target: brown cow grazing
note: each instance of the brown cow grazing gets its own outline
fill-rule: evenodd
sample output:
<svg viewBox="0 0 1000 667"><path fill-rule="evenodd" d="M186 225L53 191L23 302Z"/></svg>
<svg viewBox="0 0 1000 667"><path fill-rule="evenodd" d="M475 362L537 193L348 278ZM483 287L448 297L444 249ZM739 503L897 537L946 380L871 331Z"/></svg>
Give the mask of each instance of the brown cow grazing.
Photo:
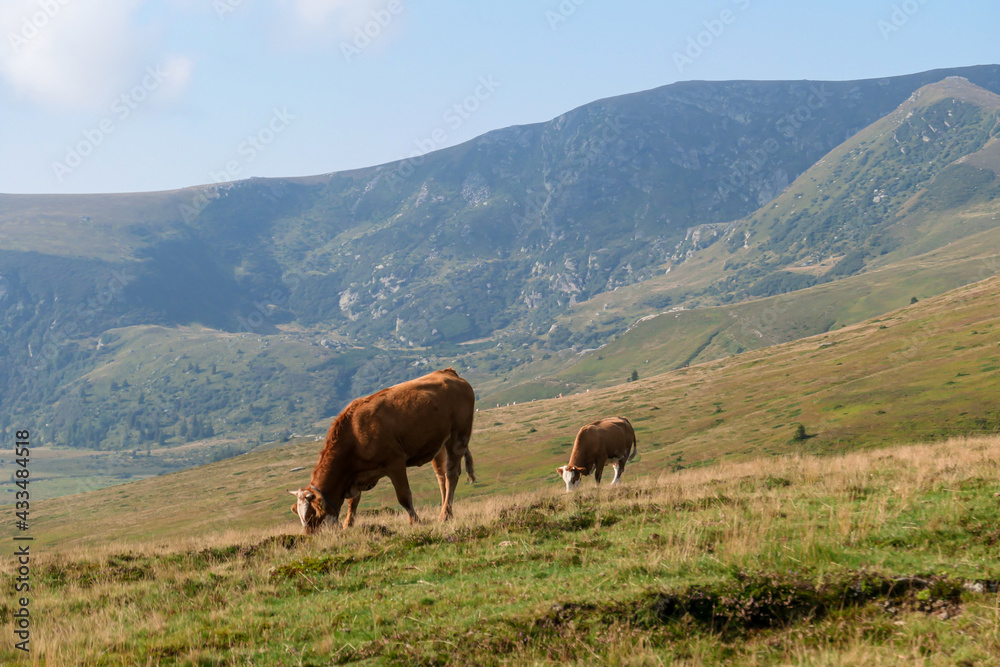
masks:
<svg viewBox="0 0 1000 667"><path fill-rule="evenodd" d="M353 524L361 492L372 489L382 477L389 476L400 504L408 512L411 524L417 522L405 468L431 462L438 479L442 500L441 521L451 517L453 500L464 457L469 481L475 482L472 457L468 447L473 425L475 395L472 387L450 367L382 390L370 396L354 400L335 419L328 432L325 445L307 488L291 491L298 499L292 510L300 519L306 534L312 534L329 515L337 523L345 498L350 500L344 528Z"/></svg>
<svg viewBox="0 0 1000 667"><path fill-rule="evenodd" d="M627 461L631 461L637 453L637 443L633 427L627 419L619 417L596 421L581 428L577 435L568 466L557 468L557 472L566 483L567 493L579 487L583 475L588 475L594 472L596 483L600 485L603 469L607 461L612 461L616 473L611 485L619 484Z"/></svg>

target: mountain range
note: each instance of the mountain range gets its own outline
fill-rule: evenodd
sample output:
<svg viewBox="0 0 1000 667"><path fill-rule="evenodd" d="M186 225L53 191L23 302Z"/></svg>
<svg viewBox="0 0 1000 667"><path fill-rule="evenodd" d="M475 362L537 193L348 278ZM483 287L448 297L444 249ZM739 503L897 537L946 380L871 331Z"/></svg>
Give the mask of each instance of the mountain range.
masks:
<svg viewBox="0 0 1000 667"><path fill-rule="evenodd" d="M995 273L996 200L1000 190L1000 66L982 66L852 82L687 82L589 104L546 123L497 130L464 144L387 165L304 178L246 180L161 193L57 196L0 195L0 429L33 423L45 443L96 453L94 470L52 467L51 474L104 486L123 474L145 475L237 453L312 427L360 395L442 364L455 364L474 382L483 405L549 396L625 380L634 365L642 376L844 326ZM619 355L641 348L651 356Z"/></svg>

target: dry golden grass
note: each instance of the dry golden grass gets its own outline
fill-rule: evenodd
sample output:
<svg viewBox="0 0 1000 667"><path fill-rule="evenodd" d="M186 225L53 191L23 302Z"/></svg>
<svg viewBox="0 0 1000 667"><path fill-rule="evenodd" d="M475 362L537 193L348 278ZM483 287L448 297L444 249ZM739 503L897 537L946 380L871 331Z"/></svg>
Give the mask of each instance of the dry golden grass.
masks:
<svg viewBox="0 0 1000 667"><path fill-rule="evenodd" d="M147 538L39 552L33 564L37 585L33 597L35 665L310 664L372 660L389 663L452 660L457 664L592 664L901 665L990 664L981 657L1000 648L1000 598L995 593L966 598L959 617L939 621L919 611L887 616L874 603L817 619L728 638L695 625L671 624L649 628L628 619L651 592L716 585L735 571L798 572L822 580L839 572L872 569L892 575L943 573L963 579L1000 579L1000 563L973 533L961 537L972 504L1000 511L1000 437L960 439L829 457L791 456L725 463L597 489L591 483L569 495L557 483L538 491L471 499L455 506L455 521L409 525L402 511L368 512L349 530L331 529L295 544L281 543L292 525L229 530L184 538ZM885 541L909 526L968 541L949 551L946 543L899 548ZM553 633L545 623L554 602L596 610L594 620L585 615ZM0 576L9 585L14 571L9 559L0 564ZM540 632L536 640L520 644L516 633ZM0 650L0 661L18 656Z"/></svg>
<svg viewBox="0 0 1000 667"><path fill-rule="evenodd" d="M749 553L760 547L760 531L767 530L767 519L778 515L787 495L782 486L747 491L747 483L771 478L785 480L812 495L827 497L833 501L822 520L835 525L840 537L865 535L891 518L887 502L890 497L904 504L912 495L975 476L1000 480L1000 436L950 439L944 442L901 446L836 456L791 455L720 463L707 467L681 470L654 478L628 479L617 489L606 484L598 488L590 477L585 479L582 494L598 506L612 507L624 501L634 504L651 503L674 507L724 495L744 498L748 514L763 519L750 523L743 517L734 517L729 527L732 539L725 542L731 550ZM460 528L489 524L504 512L545 502L565 504L573 497L565 494L563 486L554 482L539 490L463 500L454 506L455 520L443 525L436 520L438 503L418 506L423 523L411 528L403 511L361 511L357 530L326 530L317 538L322 546L366 541L363 526L383 526L396 532L425 531L444 534ZM289 511L288 523L267 528L226 529L211 533L131 540L117 539L99 544L76 544L66 553L57 545L46 550L51 557L71 559L102 558L125 550L148 555L159 555L256 542L297 529L295 518ZM870 485L879 486L890 479L891 483L858 508L848 507L858 490ZM149 508L148 521L155 520L155 508Z"/></svg>

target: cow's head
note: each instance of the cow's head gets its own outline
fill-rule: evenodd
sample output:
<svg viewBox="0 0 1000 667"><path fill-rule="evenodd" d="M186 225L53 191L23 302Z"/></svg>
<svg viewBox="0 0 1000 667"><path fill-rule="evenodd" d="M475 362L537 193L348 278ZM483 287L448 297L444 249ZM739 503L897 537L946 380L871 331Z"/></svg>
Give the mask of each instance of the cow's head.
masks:
<svg viewBox="0 0 1000 667"><path fill-rule="evenodd" d="M297 499L296 503L292 505L291 511L299 517L306 535L311 535L320 527L327 515L327 510L324 500L312 489L289 490Z"/></svg>
<svg viewBox="0 0 1000 667"><path fill-rule="evenodd" d="M557 474L560 475L565 482L567 492L570 492L579 487L583 476L586 472L586 467L568 466L557 468Z"/></svg>

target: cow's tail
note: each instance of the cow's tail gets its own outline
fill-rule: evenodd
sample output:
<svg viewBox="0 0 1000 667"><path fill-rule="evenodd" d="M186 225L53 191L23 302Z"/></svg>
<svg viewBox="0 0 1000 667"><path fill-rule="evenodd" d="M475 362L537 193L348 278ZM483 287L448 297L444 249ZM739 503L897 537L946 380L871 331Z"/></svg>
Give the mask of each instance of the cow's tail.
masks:
<svg viewBox="0 0 1000 667"><path fill-rule="evenodd" d="M476 479L473 460L470 449L466 449L464 456L465 465L469 483L475 483Z"/></svg>
<svg viewBox="0 0 1000 667"><path fill-rule="evenodd" d="M634 427L633 429L633 442L631 448L631 452L625 461L629 462L633 460L637 453L637 439L634 433ZM618 417L627 423L632 427L631 423L627 418L623 417Z"/></svg>

